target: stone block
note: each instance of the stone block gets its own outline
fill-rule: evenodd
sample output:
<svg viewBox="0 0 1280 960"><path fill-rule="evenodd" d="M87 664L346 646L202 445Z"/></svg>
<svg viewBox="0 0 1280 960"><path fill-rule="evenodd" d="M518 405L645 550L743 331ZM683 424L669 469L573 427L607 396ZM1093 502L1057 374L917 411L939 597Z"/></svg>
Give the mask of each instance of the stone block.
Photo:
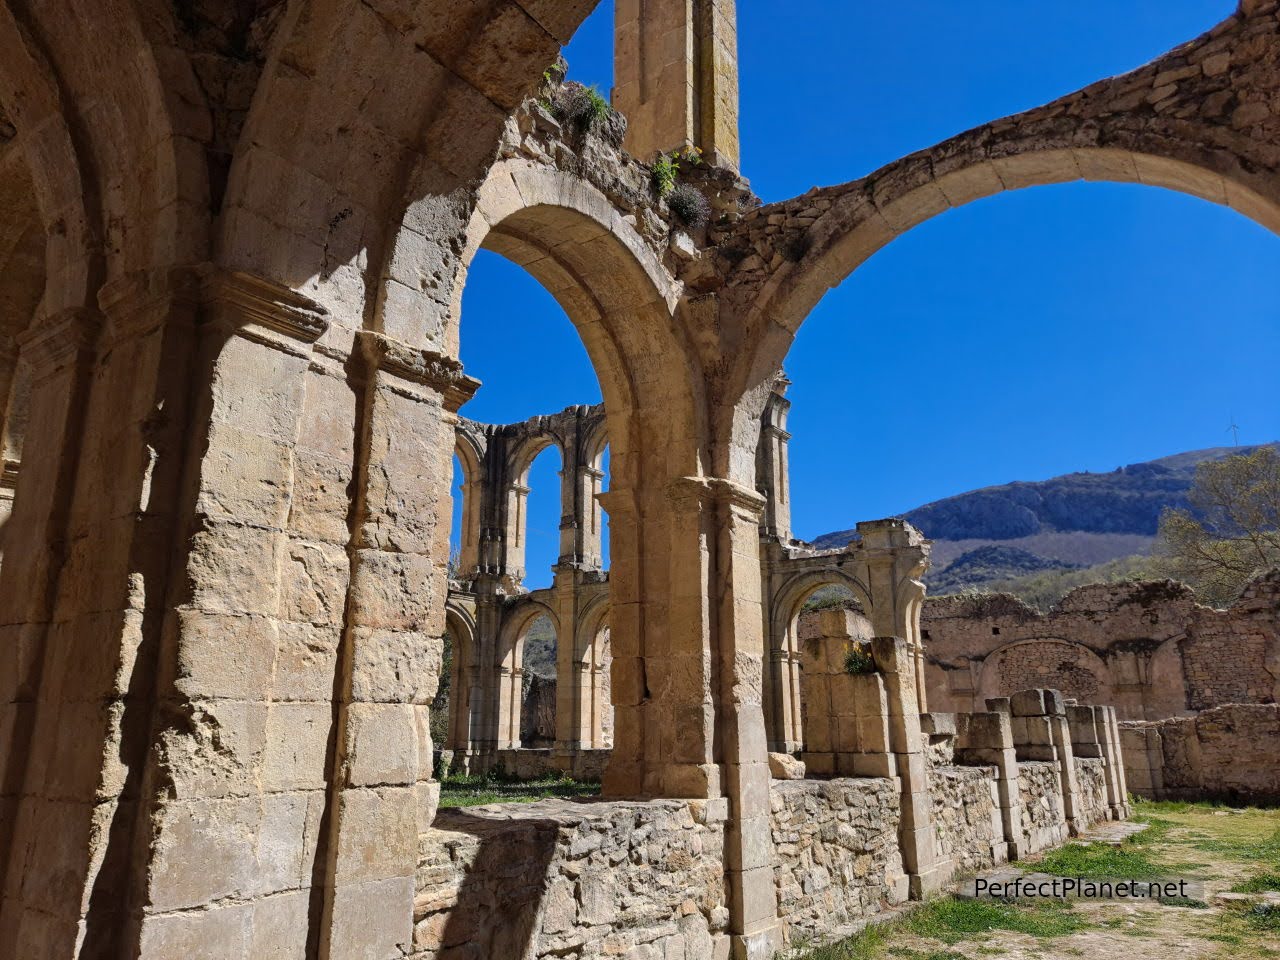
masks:
<svg viewBox="0 0 1280 960"><path fill-rule="evenodd" d="M369 881L409 876L413 875L417 845L417 801L412 787L385 787L376 789L352 788L342 791L340 802L340 822L335 879L341 885L363 884Z"/></svg>
<svg viewBox="0 0 1280 960"><path fill-rule="evenodd" d="M262 787L268 791L319 789L325 785L330 736L334 720L332 707L324 703L275 703L270 705L267 717L265 758L262 767Z"/></svg>
<svg viewBox="0 0 1280 960"><path fill-rule="evenodd" d="M1045 716L1048 712L1046 701L1046 689L1032 689L1017 692L1010 697L1010 705L1012 714L1017 717Z"/></svg>
<svg viewBox="0 0 1280 960"><path fill-rule="evenodd" d="M357 960L389 960L409 954L413 937L413 909L414 881L412 876L341 884L334 894L331 936L331 956Z"/></svg>
<svg viewBox="0 0 1280 960"><path fill-rule="evenodd" d="M215 906L205 910L146 917L142 921L140 957L179 958L186 960L231 960L242 957L285 957L291 954L250 952L251 930L256 908L251 904L237 904L228 906ZM300 940L306 947L305 924Z"/></svg>
<svg viewBox="0 0 1280 960"><path fill-rule="evenodd" d="M920 715L921 729L923 733L932 736L957 736L957 718L955 713L934 713L924 713Z"/></svg>
<svg viewBox="0 0 1280 960"><path fill-rule="evenodd" d="M249 949L245 955L256 960L306 960L309 924L308 917L310 894L306 889L262 899L252 904L251 931L249 939Z"/></svg>
<svg viewBox="0 0 1280 960"><path fill-rule="evenodd" d="M805 778L806 772L805 762L798 760L788 754L771 752L768 756L770 774L774 779L787 780L801 780Z"/></svg>
<svg viewBox="0 0 1280 960"><path fill-rule="evenodd" d="M357 701L429 704L436 693L444 643L440 638L419 631L360 628L352 630L353 653L352 698Z"/></svg>
<svg viewBox="0 0 1280 960"><path fill-rule="evenodd" d="M347 707L346 748L347 777L352 786L408 785L419 779L417 720L413 705L356 702Z"/></svg>

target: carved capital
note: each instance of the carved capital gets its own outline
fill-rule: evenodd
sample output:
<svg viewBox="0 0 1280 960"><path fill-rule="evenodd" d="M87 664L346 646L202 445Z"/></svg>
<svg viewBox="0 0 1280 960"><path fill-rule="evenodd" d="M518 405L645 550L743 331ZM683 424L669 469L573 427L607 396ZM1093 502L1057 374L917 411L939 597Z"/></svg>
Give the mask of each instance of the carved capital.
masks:
<svg viewBox="0 0 1280 960"><path fill-rule="evenodd" d="M667 489L669 498L675 503L689 505L690 501L727 507L740 517L758 523L767 502L765 497L758 492L728 479L712 477L682 477L671 482Z"/></svg>
<svg viewBox="0 0 1280 960"><path fill-rule="evenodd" d="M465 374L460 361L431 350L413 347L374 331L362 331L357 334L357 349L364 361L369 372L379 371L416 385L424 386L442 396L445 409L455 413L480 387L480 381Z"/></svg>
<svg viewBox="0 0 1280 960"><path fill-rule="evenodd" d="M209 274L203 286L203 298L213 323L228 332L274 348L296 353L316 342L328 329L327 309L308 297L282 284L240 271L216 271Z"/></svg>
<svg viewBox="0 0 1280 960"><path fill-rule="evenodd" d="M41 382L74 364L78 359L86 362L92 358L96 341L101 328L101 316L95 312L74 307L40 320L17 336L21 357L28 364L33 384Z"/></svg>

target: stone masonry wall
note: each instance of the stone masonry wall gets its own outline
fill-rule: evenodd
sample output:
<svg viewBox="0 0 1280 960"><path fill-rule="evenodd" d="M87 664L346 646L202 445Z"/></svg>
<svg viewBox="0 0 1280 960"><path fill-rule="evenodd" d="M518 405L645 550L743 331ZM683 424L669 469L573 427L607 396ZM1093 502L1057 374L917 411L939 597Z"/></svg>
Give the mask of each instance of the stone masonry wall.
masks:
<svg viewBox="0 0 1280 960"><path fill-rule="evenodd" d="M930 785L939 858L952 860L957 873L971 872L992 866L995 862L994 850L1004 842L996 793L995 767L948 766L940 765L930 769Z"/></svg>
<svg viewBox="0 0 1280 960"><path fill-rule="evenodd" d="M648 960L712 958L720 941L727 955L723 844L725 801L581 802L550 800L531 805L503 804L442 812L420 839L413 958L461 960L625 957Z"/></svg>
<svg viewBox="0 0 1280 960"><path fill-rule="evenodd" d="M1156 720L1231 703L1274 703L1280 700L1280 571L1272 571L1249 584L1231 607L1220 611L1199 604L1189 587L1170 581L1090 585L1070 592L1046 615L1007 595L927 598L922 616L929 704L936 711L981 710L985 699L1037 687L1054 688L1081 702L1114 704L1122 720Z"/></svg>
<svg viewBox="0 0 1280 960"><path fill-rule="evenodd" d="M1019 761L1019 791L1022 808L1022 829L1025 853L1035 852L1064 842L1067 838L1059 771L1057 763L1046 761Z"/></svg>
<svg viewBox="0 0 1280 960"><path fill-rule="evenodd" d="M1100 758L1074 757L1080 801L1076 813L1077 824L1082 828L1106 819L1108 812L1105 772L1106 761Z"/></svg>
<svg viewBox="0 0 1280 960"><path fill-rule="evenodd" d="M898 844L899 796L893 781L883 778L859 778L855 779L774 781L771 786L772 822L779 914L789 925L789 940L827 935L842 925L851 925L906 899L906 883Z"/></svg>
<svg viewBox="0 0 1280 960"><path fill-rule="evenodd" d="M1156 799L1220 798L1233 802L1267 803L1280 801L1280 704L1232 704L1205 711L1195 717L1175 718L1152 722L1125 722L1120 727L1128 786L1135 794Z"/></svg>

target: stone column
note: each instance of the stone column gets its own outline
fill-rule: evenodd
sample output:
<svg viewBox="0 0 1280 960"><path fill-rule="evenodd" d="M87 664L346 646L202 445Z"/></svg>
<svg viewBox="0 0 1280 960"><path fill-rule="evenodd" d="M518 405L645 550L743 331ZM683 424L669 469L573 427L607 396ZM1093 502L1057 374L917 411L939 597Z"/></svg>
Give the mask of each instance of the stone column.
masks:
<svg viewBox="0 0 1280 960"><path fill-rule="evenodd" d="M764 501L757 493L727 481L712 481L708 491L716 522L716 589L710 594L720 602L712 611L715 622L713 638L718 661L719 688L712 686L711 695L719 701L720 743L729 815L725 846L733 954L739 960L768 960L782 944L774 877L768 751L764 722L762 676L765 649L759 561L759 524Z"/></svg>
<svg viewBox="0 0 1280 960"><path fill-rule="evenodd" d="M360 399L356 435L355 503L349 552L351 575L339 655L335 728L327 773L326 819L321 828L320 853L324 891L319 957L396 957L408 950L411 939L418 834L432 823L440 788L433 779L429 711L437 686L444 628L450 501L448 494L456 412L479 384L463 375L457 361L367 331L358 333L351 363Z"/></svg>
<svg viewBox="0 0 1280 960"><path fill-rule="evenodd" d="M1107 816L1111 819L1121 819L1115 800L1117 786L1117 778L1111 747L1105 708L1068 702L1066 706L1068 724L1070 729L1073 754L1078 757L1103 759L1104 767L1105 787L1107 795Z"/></svg>
<svg viewBox="0 0 1280 960"><path fill-rule="evenodd" d="M649 162L655 153L690 146L699 148L709 164L736 170L739 164L736 12L734 0L704 0L695 4L684 0L618 0L615 10L615 82L612 105L629 118L626 146L633 155Z"/></svg>
<svg viewBox="0 0 1280 960"><path fill-rule="evenodd" d="M787 418L791 404L784 395L788 381L781 377L768 399L762 414L760 442L756 455L757 489L767 498L760 529L761 538L785 544L791 540L788 445L791 435L786 429Z"/></svg>
<svg viewBox="0 0 1280 960"><path fill-rule="evenodd" d="M1116 707L1108 705L1094 708L1101 711L1100 733L1103 734L1103 747L1108 763L1108 798L1112 816L1116 819L1128 819L1132 811L1128 800L1127 777Z"/></svg>
<svg viewBox="0 0 1280 960"><path fill-rule="evenodd" d="M45 677L59 583L68 548L67 534L89 392L99 318L89 312L71 311L48 318L21 337L31 371L31 418L34 437L18 485L19 496L5 529L9 557L0 570L0 942L10 944L15 955L70 955L88 868L94 774L99 765L92 752L103 743L87 744L81 753L85 772L77 798L49 799L40 755L52 752L57 742L57 719L41 718L42 737L36 740L38 714L58 711L57 691ZM93 731L78 729L71 735L89 737ZM61 839L68 839L72 849L61 849Z"/></svg>
<svg viewBox="0 0 1280 960"><path fill-rule="evenodd" d="M1018 860L1025 854L1022 831L1022 809L1017 760L1010 714L1006 711L956 714L957 739L956 744L956 758L958 763L969 765L990 765L996 767L996 785L1002 836L1005 842L1005 859Z"/></svg>
<svg viewBox="0 0 1280 960"><path fill-rule="evenodd" d="M914 655L906 640L898 637L877 637L872 640L872 650L877 670L884 677L889 715L889 746L901 787L901 819L899 836L904 868L909 877L911 897L920 899L940 889L950 875L950 864L937 861L932 806L918 705Z"/></svg>

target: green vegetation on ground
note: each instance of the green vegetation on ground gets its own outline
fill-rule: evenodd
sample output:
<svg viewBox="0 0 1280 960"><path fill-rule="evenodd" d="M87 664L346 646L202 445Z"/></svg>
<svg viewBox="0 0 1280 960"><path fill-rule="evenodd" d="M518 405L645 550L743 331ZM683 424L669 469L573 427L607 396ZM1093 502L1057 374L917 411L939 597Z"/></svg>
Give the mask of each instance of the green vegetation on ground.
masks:
<svg viewBox="0 0 1280 960"><path fill-rule="evenodd" d="M979 956L1004 956L1013 941L1000 942L1008 934L1027 934L1040 941L1034 955L1061 958L1089 955L1089 941L1071 941L1072 935L1092 930L1150 941L1144 949L1152 956L1173 956L1174 945L1191 936L1221 946L1214 960L1280 960L1280 906L1263 902L1214 905L1191 899L1170 899L1117 912L1115 907L1085 902L963 900L945 896L881 924L873 924L851 938L801 953L802 960L963 960ZM1280 889L1280 810L1235 809L1214 803L1137 801L1133 818L1147 824L1147 829L1118 843L1073 843L1026 863L1027 869L1086 879L1203 878L1220 889L1233 878L1247 873L1232 889L1247 894ZM1019 946L1017 956L1025 955L1026 946Z"/></svg>
<svg viewBox="0 0 1280 960"><path fill-rule="evenodd" d="M481 776L451 775L441 781L440 808L455 808L497 803L528 803L543 799L556 798L589 797L599 795L601 785L595 782L579 781L566 776L549 776L530 781L515 780L495 774Z"/></svg>

